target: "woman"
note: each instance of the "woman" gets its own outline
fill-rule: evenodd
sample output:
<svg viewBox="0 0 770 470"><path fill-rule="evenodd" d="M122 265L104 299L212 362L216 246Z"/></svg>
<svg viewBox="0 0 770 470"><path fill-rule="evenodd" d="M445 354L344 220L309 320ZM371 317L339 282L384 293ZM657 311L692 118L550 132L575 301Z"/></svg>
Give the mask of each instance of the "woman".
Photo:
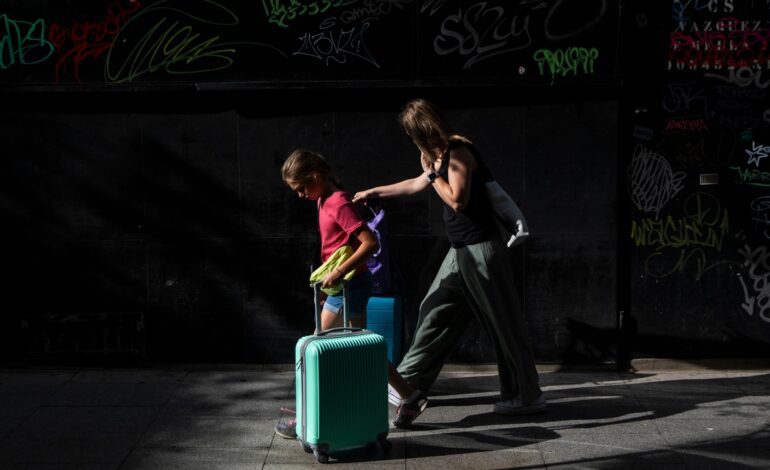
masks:
<svg viewBox="0 0 770 470"><path fill-rule="evenodd" d="M494 406L495 414L520 415L545 411L546 403L538 382L538 377L528 339L526 322L515 290L513 273L503 244L495 225L494 215L485 190L485 182L491 180L490 172L469 139L454 133L436 106L419 98L408 103L399 117L402 128L419 149L423 173L414 178L356 193L352 201L416 194L432 186L443 202L446 231L451 246L429 290L420 306L418 323L413 342L398 368L398 372L415 388L427 393L438 375L446 359L465 330L472 313L479 318L494 344L497 356L501 399ZM407 426L421 412L404 404L399 410L400 422Z"/></svg>

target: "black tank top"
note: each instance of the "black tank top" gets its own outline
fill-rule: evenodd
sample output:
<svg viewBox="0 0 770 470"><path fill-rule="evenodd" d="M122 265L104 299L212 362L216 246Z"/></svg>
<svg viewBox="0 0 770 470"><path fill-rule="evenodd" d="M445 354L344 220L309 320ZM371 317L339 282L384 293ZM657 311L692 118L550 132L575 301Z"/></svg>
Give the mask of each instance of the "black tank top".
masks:
<svg viewBox="0 0 770 470"><path fill-rule="evenodd" d="M471 151L476 161L476 169L471 172L471 188L468 205L457 213L444 202L444 218L447 234L450 244L454 247L459 247L477 243L491 239L497 233L493 217L494 217L484 184L492 179L491 174L473 145L458 141L451 142L443 157L442 165L438 172L444 179L448 181L448 167L450 150L458 147L465 146Z"/></svg>

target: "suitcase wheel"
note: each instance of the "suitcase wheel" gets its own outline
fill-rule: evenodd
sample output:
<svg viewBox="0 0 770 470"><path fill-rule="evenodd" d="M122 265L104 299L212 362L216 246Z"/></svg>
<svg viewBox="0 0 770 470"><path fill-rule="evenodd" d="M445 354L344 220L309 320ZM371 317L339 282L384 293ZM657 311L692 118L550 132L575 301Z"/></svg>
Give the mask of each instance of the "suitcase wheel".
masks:
<svg viewBox="0 0 770 470"><path fill-rule="evenodd" d="M378 436L377 441L373 444L375 449L378 453L387 454L391 451L392 447L392 443L387 439L387 433L383 433Z"/></svg>
<svg viewBox="0 0 770 470"><path fill-rule="evenodd" d="M328 463L329 459L329 455L324 452L317 450L319 449L314 449L313 451L314 455L318 462L324 464Z"/></svg>
<svg viewBox="0 0 770 470"><path fill-rule="evenodd" d="M391 451L392 447L392 443L385 439L381 441L380 440L379 445L383 452L387 453Z"/></svg>
<svg viewBox="0 0 770 470"><path fill-rule="evenodd" d="M312 453L313 451L313 449L304 442L300 440L298 441L304 452L308 453Z"/></svg>

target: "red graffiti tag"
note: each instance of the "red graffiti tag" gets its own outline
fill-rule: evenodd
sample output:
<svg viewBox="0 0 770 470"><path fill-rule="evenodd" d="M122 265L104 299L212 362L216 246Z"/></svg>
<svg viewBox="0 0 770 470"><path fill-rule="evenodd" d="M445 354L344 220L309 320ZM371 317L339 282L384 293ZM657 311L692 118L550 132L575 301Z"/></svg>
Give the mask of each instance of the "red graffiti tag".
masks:
<svg viewBox="0 0 770 470"><path fill-rule="evenodd" d="M80 22L64 25L57 23L52 23L49 30L49 39L59 53L59 58L55 67L55 79L58 83L69 61L74 65L72 72L76 80L80 81L80 65L89 59L96 60L112 46L115 38L122 28L136 11L143 7L139 0L116 0L107 5L105 17L100 21L90 21Z"/></svg>
<svg viewBox="0 0 770 470"><path fill-rule="evenodd" d="M698 31L688 32L676 31L671 33L668 55L668 64L670 69L700 69L719 69L736 67L763 66L770 61L770 29L737 29L748 25L746 23L732 17L721 21L717 31Z"/></svg>

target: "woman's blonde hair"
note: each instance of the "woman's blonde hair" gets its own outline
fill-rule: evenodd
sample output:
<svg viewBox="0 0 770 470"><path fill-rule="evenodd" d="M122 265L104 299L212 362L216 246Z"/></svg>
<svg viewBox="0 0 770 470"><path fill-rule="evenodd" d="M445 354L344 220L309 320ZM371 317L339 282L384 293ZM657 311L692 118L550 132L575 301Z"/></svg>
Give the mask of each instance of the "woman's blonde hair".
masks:
<svg viewBox="0 0 770 470"><path fill-rule="evenodd" d="M411 138L424 154L434 161L441 156L434 154L434 150L446 151L451 141L461 141L465 143L472 143L469 139L455 133L450 126L436 105L425 99L415 99L407 103L398 118L401 125L407 135Z"/></svg>
<svg viewBox="0 0 770 470"><path fill-rule="evenodd" d="M317 174L339 186L339 184L330 166L324 157L320 154L315 152L300 148L292 151L284 163L281 170L282 178L284 182L293 181L303 183L313 180L314 174Z"/></svg>

